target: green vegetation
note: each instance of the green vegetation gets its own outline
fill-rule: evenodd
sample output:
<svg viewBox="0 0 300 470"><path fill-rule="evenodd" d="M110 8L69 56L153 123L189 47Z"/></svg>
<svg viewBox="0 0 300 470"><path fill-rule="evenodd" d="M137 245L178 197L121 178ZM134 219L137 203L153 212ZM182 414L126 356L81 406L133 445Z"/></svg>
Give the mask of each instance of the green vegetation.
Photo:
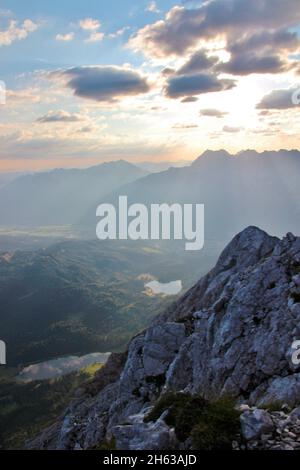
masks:
<svg viewBox="0 0 300 470"><path fill-rule="evenodd" d="M284 404L283 402L279 401L273 401L260 406L261 409L264 409L271 412L281 411Z"/></svg>
<svg viewBox="0 0 300 470"><path fill-rule="evenodd" d="M12 375L12 370L7 370L0 368L1 373L0 378L0 449L22 449L27 441L33 438L45 427L54 423L72 399L76 390L82 385L90 380L101 365L89 366L89 367L78 372L72 373L55 379L25 383L17 381Z"/></svg>
<svg viewBox="0 0 300 470"><path fill-rule="evenodd" d="M168 305L171 299L163 299L158 296L150 298L144 294L144 282L137 279L146 265L156 264L152 254L146 253L141 249L127 247L123 249L104 248L100 242L66 242L38 252L17 252L8 260L0 257L0 268L1 338L6 342L8 350L8 364L14 366L44 361L56 357L73 354L86 354L97 351L117 351L124 350L131 337L147 326L152 317Z"/></svg>
<svg viewBox="0 0 300 470"><path fill-rule="evenodd" d="M200 450L231 450L232 446L232 442L238 435L240 428L239 418L240 412L234 408L234 402L229 398L223 397L216 401L209 403L201 418L198 423L193 429L191 433L193 448Z"/></svg>
<svg viewBox="0 0 300 470"><path fill-rule="evenodd" d="M84 367L84 372L87 376L92 378L103 366L103 364L99 363L95 363L90 365L85 368Z"/></svg>
<svg viewBox="0 0 300 470"><path fill-rule="evenodd" d="M195 255L188 264L185 258L175 257L173 252L145 251L145 244L118 243L114 244L96 241L69 241L54 245L46 249L29 252L18 251L9 256L0 254L0 305L1 339L6 342L8 354L7 361L10 366L25 365L71 354L82 355L94 352L111 352L124 350L132 337L148 326L152 318L167 307L177 297L145 296L143 275L150 272L163 282L178 278L179 273L185 287L192 284L194 275L197 279L198 263Z"/></svg>
<svg viewBox="0 0 300 470"><path fill-rule="evenodd" d="M174 427L177 438L182 442L191 437L193 449L202 450L222 450L231 449L232 442L236 437L239 431L239 417L240 413L236 410L234 401L228 397L223 397L217 400L210 402L197 395L193 395L186 393L173 393L172 392L164 395L158 400L153 409L145 419L146 422L155 421L161 416L163 412L168 411L165 420L168 425Z"/></svg>
<svg viewBox="0 0 300 470"><path fill-rule="evenodd" d="M67 241L33 251L0 252L0 310L1 338L7 344L7 362L11 369L0 367L0 449L22 448L26 440L30 440L43 428L53 423L69 403L78 387L95 373L95 368L91 367L83 372L71 374L54 380L20 383L15 380L18 370L27 365L69 355L83 355L97 351L109 352L125 350L127 344L134 335L147 327L153 317L164 310L177 297L147 296L144 292L144 285L150 274L163 282L181 278L185 289L193 284L213 263L210 256L199 263L199 259L191 252L174 255L174 251L136 242L108 243L96 241ZM164 384L165 376L149 378L158 388ZM27 241L20 238L20 247L27 247Z"/></svg>
<svg viewBox="0 0 300 470"><path fill-rule="evenodd" d="M113 437L109 440L104 440L99 446L92 449L89 450L116 450L116 442L114 437Z"/></svg>

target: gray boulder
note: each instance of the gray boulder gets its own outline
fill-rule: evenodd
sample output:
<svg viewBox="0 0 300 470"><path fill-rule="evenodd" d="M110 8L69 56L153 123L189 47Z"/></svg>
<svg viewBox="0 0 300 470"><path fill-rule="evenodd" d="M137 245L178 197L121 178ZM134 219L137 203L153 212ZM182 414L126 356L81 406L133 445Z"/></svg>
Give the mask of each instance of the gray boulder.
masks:
<svg viewBox="0 0 300 470"><path fill-rule="evenodd" d="M268 434L274 431L274 425L272 420L268 412L264 410L260 409L256 409L247 411L242 414L240 419L241 423L241 428L243 437L248 441L253 440L259 438L263 434Z"/></svg>
<svg viewBox="0 0 300 470"><path fill-rule="evenodd" d="M177 445L177 441L174 430L168 426L167 426L162 417L154 423L144 423L143 420L139 419L131 424L116 426L113 431L113 434L116 440L118 450L155 450L174 449Z"/></svg>

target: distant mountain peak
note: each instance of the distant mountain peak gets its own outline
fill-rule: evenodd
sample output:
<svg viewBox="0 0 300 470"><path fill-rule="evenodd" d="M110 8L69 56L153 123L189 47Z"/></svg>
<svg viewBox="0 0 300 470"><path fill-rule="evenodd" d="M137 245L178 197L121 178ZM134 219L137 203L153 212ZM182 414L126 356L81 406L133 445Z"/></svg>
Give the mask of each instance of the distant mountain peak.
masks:
<svg viewBox="0 0 300 470"><path fill-rule="evenodd" d="M135 164L123 159L117 159L119 160L107 161L109 162L104 162L103 165L107 165L116 166L116 165L130 167L136 167L136 165Z"/></svg>
<svg viewBox="0 0 300 470"><path fill-rule="evenodd" d="M300 159L300 151L293 149L289 150L285 149L277 150L267 150L260 152L254 149L248 149L242 150L233 155L224 149L218 150L206 150L193 162L191 166L198 166L206 162L210 161L215 163L225 161L228 157L235 158L246 158L246 157L255 159L257 157L280 156L278 157L299 155Z"/></svg>
<svg viewBox="0 0 300 470"><path fill-rule="evenodd" d="M192 166L201 163L205 160L209 159L214 160L218 159L230 158L234 156L224 149L219 149L221 150L207 150L202 153L192 164Z"/></svg>
<svg viewBox="0 0 300 470"><path fill-rule="evenodd" d="M113 191L117 190L121 187L147 175L148 172L131 163L124 160L117 160L111 162L107 162L85 168L74 168L58 169L21 176L1 189L0 204L0 219L2 225L24 225L29 226L77 224L92 207L94 212L94 208Z"/></svg>

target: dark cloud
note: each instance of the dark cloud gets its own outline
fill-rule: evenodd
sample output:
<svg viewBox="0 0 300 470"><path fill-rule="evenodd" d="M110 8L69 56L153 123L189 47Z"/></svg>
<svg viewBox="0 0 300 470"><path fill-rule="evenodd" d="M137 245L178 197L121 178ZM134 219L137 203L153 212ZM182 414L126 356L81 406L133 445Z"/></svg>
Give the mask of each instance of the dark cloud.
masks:
<svg viewBox="0 0 300 470"><path fill-rule="evenodd" d="M232 58L228 62L220 64L217 68L218 71L220 71L235 75L247 75L255 73L261 74L268 73L280 73L287 70L291 67L287 62L276 55L269 55L261 56L254 53L244 54L242 53L235 56L233 54Z"/></svg>
<svg viewBox="0 0 300 470"><path fill-rule="evenodd" d="M79 132L84 134L87 133L91 133L94 129L94 127L92 126L86 126L82 127L79 131Z"/></svg>
<svg viewBox="0 0 300 470"><path fill-rule="evenodd" d="M185 75L173 76L168 79L166 83L165 90L165 94L170 98L178 98L191 96L198 95L205 93L222 91L232 89L235 85L235 81L226 79L219 79L215 76L210 74L196 74L192 75Z"/></svg>
<svg viewBox="0 0 300 470"><path fill-rule="evenodd" d="M200 116L211 117L222 118L229 113L227 113L227 112L211 108L213 109L204 109L200 111Z"/></svg>
<svg viewBox="0 0 300 470"><path fill-rule="evenodd" d="M218 65L217 70L236 75L248 75L254 73L280 73L290 69L295 64L287 61L288 52L296 50L300 47L300 42L296 33L281 29L277 31L262 31L250 34L244 33L240 38L232 40L228 42L227 49L230 53L231 57L229 61Z"/></svg>
<svg viewBox="0 0 300 470"><path fill-rule="evenodd" d="M161 57L172 55L181 55L198 44L199 40L213 38L222 36L227 38L238 37L245 34L253 34L258 31L264 31L285 30L292 26L296 26L300 21L300 15L299 0L212 0L203 4L196 8L186 8L182 6L175 6L168 12L164 20L144 27L130 41L130 45L135 49L141 50L151 55ZM281 39L288 42L290 38Z"/></svg>
<svg viewBox="0 0 300 470"><path fill-rule="evenodd" d="M183 103L190 103L197 102L198 100L198 98L194 96L189 96L184 98L180 101Z"/></svg>
<svg viewBox="0 0 300 470"><path fill-rule="evenodd" d="M275 49L278 51L282 51L286 50L291 51L295 50L299 48L300 42L297 33L288 31L280 28L278 31L262 31L251 34L243 34L240 38L228 42L228 49L231 53L236 54L247 53L251 51L271 51Z"/></svg>
<svg viewBox="0 0 300 470"><path fill-rule="evenodd" d="M176 6L169 11L164 21L159 21L151 25L147 25L139 31L135 36L130 39L129 44L133 49L139 50L157 57L163 57L175 54L182 55L187 49L193 45L199 34L199 26L203 19L203 15L200 9L187 9L183 7Z"/></svg>
<svg viewBox="0 0 300 470"><path fill-rule="evenodd" d="M150 87L146 79L135 70L113 66L93 66L89 67L76 67L65 71L60 74L67 81L66 85L73 90L75 95L81 97L101 102L109 102L124 96L138 95L149 91Z"/></svg>
<svg viewBox="0 0 300 470"><path fill-rule="evenodd" d="M269 110L281 110L293 108L297 108L300 103L300 85L298 88L294 88L278 90L274 90L270 93L264 96L260 103L259 102L256 109Z"/></svg>
<svg viewBox="0 0 300 470"><path fill-rule="evenodd" d="M65 122L63 123L70 122L78 122L83 120L82 116L78 114L72 114L66 111L61 111L54 112L56 111L51 111L45 115L37 119L37 122L42 123L48 123Z"/></svg>
<svg viewBox="0 0 300 470"><path fill-rule="evenodd" d="M165 67L167 68L163 69L161 73L163 74L161 75L168 76L172 75L177 71L174 69L169 67Z"/></svg>
<svg viewBox="0 0 300 470"><path fill-rule="evenodd" d="M220 29L227 30L244 30L245 27L256 29L260 27L264 29L281 27L283 25L290 26L296 24L300 18L299 4L298 0L266 0L214 0L203 6L203 10L205 10L205 17L202 23L202 29L213 32L219 31Z"/></svg>
<svg viewBox="0 0 300 470"><path fill-rule="evenodd" d="M189 74L206 71L206 70L210 69L218 62L218 58L213 56L208 57L204 50L200 50L192 54L188 60L176 73L180 75Z"/></svg>

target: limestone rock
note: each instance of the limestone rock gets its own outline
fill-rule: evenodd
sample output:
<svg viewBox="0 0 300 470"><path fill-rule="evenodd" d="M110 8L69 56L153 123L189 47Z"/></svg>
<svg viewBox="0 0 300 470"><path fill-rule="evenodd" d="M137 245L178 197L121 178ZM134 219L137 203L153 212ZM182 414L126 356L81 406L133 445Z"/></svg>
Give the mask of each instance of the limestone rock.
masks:
<svg viewBox="0 0 300 470"><path fill-rule="evenodd" d="M300 304L299 299L300 239L289 234L281 240L270 236L255 227L249 227L235 237L222 253L214 269L203 278L174 305L156 318L150 328L133 338L122 363L116 366L117 374L112 374L111 365L101 371L91 393L86 393L70 405L59 428L58 436L50 444L60 448L92 448L115 436L117 448L140 449L182 448L183 442L178 445L173 439L171 430L162 419L152 423L144 423L141 418L163 393L170 391L183 391L201 395L208 399L228 394L236 398L237 402L254 408L243 408L241 422L245 439L251 442L251 448L296 448L300 445L298 424L288 422L288 434L282 427L286 419L290 419L286 410L272 413L254 407L267 406L278 401L294 408L300 405L300 367L291 363L291 346L296 339L300 339ZM37 447L47 448L48 443L39 438ZM102 374L107 374L110 378L101 382Z"/></svg>
<svg viewBox="0 0 300 470"><path fill-rule="evenodd" d="M127 425L120 425L115 427L113 433L117 443L117 450L155 450L174 449L176 446L176 438L173 430L166 425L162 418L153 423L149 423L139 422Z"/></svg>
<svg viewBox="0 0 300 470"><path fill-rule="evenodd" d="M273 422L268 412L264 410L258 409L253 410L255 411L247 411L242 414L240 419L241 421L241 427L244 438L248 441L256 439L261 436L268 433L273 432L274 428Z"/></svg>

